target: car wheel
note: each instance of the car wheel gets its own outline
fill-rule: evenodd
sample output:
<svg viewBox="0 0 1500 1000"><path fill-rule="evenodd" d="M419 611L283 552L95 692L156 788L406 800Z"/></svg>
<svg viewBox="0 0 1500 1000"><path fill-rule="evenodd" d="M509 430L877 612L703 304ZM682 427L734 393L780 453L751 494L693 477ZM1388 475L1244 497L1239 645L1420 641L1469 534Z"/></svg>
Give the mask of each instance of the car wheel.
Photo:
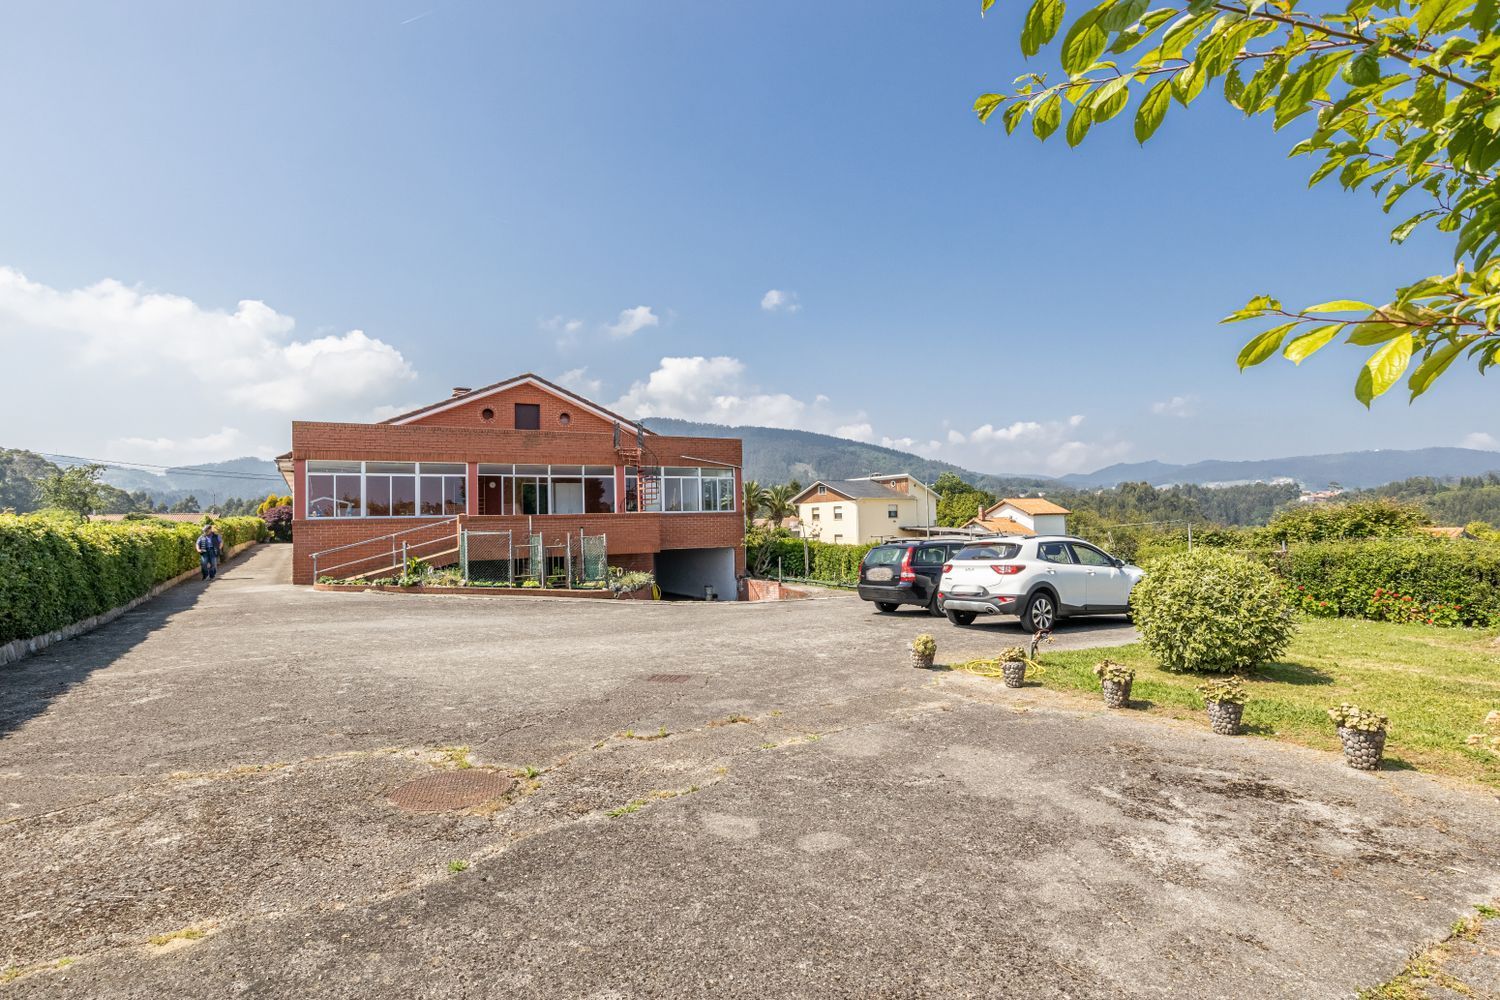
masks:
<svg viewBox="0 0 1500 1000"><path fill-rule="evenodd" d="M944 616L944 611L939 607L937 594L935 591L927 605L927 610L930 615L936 617L940 617Z"/></svg>
<svg viewBox="0 0 1500 1000"><path fill-rule="evenodd" d="M1057 614L1055 603L1050 593L1042 591L1033 595L1028 602L1021 619L1024 626L1031 631L1049 630L1055 626Z"/></svg>
<svg viewBox="0 0 1500 1000"><path fill-rule="evenodd" d="M889 613L893 612L897 609L898 604L894 602L874 602L877 609L883 613Z"/></svg>
<svg viewBox="0 0 1500 1000"><path fill-rule="evenodd" d="M948 610L945 613L950 622L959 626L967 626L973 623L976 616L975 612L968 611Z"/></svg>

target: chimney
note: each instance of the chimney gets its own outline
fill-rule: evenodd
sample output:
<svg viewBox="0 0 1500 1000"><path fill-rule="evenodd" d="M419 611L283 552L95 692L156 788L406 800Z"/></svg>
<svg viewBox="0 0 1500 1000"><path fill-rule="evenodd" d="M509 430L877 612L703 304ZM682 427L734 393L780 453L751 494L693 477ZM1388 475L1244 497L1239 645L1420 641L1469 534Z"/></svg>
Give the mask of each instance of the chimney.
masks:
<svg viewBox="0 0 1500 1000"><path fill-rule="evenodd" d="M454 398L464 395L470 392L472 388L466 387L453 387L452 390L451 397Z"/></svg>

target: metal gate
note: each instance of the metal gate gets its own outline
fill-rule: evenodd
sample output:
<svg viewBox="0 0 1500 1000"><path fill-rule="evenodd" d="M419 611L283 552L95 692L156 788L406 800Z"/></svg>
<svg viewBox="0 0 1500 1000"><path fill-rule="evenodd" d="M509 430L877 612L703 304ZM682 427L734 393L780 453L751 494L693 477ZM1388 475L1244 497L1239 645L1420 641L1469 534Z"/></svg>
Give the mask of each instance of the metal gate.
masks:
<svg viewBox="0 0 1500 1000"><path fill-rule="evenodd" d="M601 534L592 536L581 536L581 559L582 581L587 582L599 582L607 579L608 569L606 551L606 535Z"/></svg>
<svg viewBox="0 0 1500 1000"><path fill-rule="evenodd" d="M465 580L474 580L497 583L511 584L515 583L515 569L512 545L512 535L510 531L475 531L466 529L462 533L460 557L462 573Z"/></svg>

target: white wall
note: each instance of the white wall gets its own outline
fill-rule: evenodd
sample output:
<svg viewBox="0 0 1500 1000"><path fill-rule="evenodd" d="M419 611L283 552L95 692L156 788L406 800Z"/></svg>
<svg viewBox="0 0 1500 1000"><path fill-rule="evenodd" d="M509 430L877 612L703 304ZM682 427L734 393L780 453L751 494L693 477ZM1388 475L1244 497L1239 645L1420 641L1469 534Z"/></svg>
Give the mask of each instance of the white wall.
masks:
<svg viewBox="0 0 1500 1000"><path fill-rule="evenodd" d="M656 575L658 584L664 593L702 599L705 585L713 585L719 601L737 600L737 583L735 571L735 550L731 548L712 548L708 549L670 549L659 552L656 557Z"/></svg>

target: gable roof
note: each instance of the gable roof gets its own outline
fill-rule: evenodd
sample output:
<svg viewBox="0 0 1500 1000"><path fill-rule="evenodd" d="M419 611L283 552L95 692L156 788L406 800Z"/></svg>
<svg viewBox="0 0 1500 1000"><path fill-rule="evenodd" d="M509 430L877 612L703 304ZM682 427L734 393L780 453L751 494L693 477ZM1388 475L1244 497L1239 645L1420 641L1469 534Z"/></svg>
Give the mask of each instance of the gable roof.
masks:
<svg viewBox="0 0 1500 1000"><path fill-rule="evenodd" d="M888 481L904 479L920 487L931 496L938 496L939 494L920 479L908 473L899 473L895 474L886 474L857 477L853 481L868 480L883 483Z"/></svg>
<svg viewBox="0 0 1500 1000"><path fill-rule="evenodd" d="M525 373L520 375L457 395L441 401L390 418L380 423L397 425L409 423L419 418L442 412L515 387L519 385L528 384L562 398L604 419L620 423L623 428L642 431L649 435L654 433L640 424L613 412L563 387L531 373Z"/></svg>
<svg viewBox="0 0 1500 1000"><path fill-rule="evenodd" d="M912 498L908 495L899 492L870 479L853 479L829 481L819 480L812 483L794 498L792 503L801 503L820 486L851 500L876 499L894 501Z"/></svg>
<svg viewBox="0 0 1500 1000"><path fill-rule="evenodd" d="M1006 498L999 501L985 512L993 511L1004 505L1009 505L1028 514L1035 515L1058 514L1071 514L1070 510L1043 498Z"/></svg>
<svg viewBox="0 0 1500 1000"><path fill-rule="evenodd" d="M994 534L1007 534L1031 537L1036 534L1033 530L1009 518L975 518L968 522L965 527L978 526Z"/></svg>

